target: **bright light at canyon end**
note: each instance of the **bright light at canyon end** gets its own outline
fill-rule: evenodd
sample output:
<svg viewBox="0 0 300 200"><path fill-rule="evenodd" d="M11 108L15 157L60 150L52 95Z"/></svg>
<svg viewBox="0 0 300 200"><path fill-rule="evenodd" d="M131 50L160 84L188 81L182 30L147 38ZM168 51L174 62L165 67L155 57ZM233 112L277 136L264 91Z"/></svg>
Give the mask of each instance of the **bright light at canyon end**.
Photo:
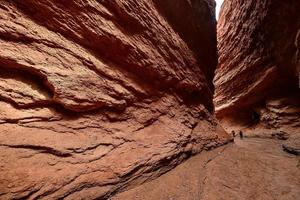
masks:
<svg viewBox="0 0 300 200"><path fill-rule="evenodd" d="M222 6L224 0L216 0L216 18L218 21L221 6Z"/></svg>

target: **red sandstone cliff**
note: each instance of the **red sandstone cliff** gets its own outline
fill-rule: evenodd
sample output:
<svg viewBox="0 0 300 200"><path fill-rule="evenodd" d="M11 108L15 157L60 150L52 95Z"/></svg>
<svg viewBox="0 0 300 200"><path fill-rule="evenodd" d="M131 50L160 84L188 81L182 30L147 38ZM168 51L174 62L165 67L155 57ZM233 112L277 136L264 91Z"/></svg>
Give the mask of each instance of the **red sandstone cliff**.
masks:
<svg viewBox="0 0 300 200"><path fill-rule="evenodd" d="M106 198L119 191L156 177L175 166L190 155L225 143L228 139L227 134L218 125L208 110L213 110L212 101L213 88L212 79L217 60L215 31L214 2L210 0L182 0L170 1L148 0L81 1L53 0L0 0L0 157L0 199L60 199L85 199Z"/></svg>
<svg viewBox="0 0 300 200"><path fill-rule="evenodd" d="M260 128L259 134L265 132L277 130L286 130L293 133L299 132L300 126L300 95L299 86L300 50L300 1L296 0L283 1L277 0L251 0L247 1L237 0L225 0L221 12L220 18L218 24L218 39L219 65L216 71L215 83L216 89L214 101L216 108L216 116L221 119L225 127L232 129L234 125L245 127Z"/></svg>

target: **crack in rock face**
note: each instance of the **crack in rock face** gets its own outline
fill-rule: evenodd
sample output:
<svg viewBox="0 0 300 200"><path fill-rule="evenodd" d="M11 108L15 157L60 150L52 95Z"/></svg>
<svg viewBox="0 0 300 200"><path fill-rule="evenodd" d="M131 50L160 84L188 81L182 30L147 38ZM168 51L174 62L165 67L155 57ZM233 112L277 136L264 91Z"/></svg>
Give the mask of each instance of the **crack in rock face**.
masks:
<svg viewBox="0 0 300 200"><path fill-rule="evenodd" d="M289 134L296 134L300 133L300 124L299 120L300 116L299 66L300 62L299 56L300 6L300 1L296 0L292 0L287 3L282 1L272 0L271 1L265 0L260 1L256 0L243 1L241 0L226 0L223 5L217 27L218 31L218 42L219 62L214 81L216 88L214 99L217 117L228 131L244 129L250 135L256 135L269 137L281 131L285 131Z"/></svg>
<svg viewBox="0 0 300 200"><path fill-rule="evenodd" d="M0 2L0 172L0 199L106 199L117 193L157 177L171 169L192 155L227 143L231 139L212 115L213 107L213 76L217 63L216 38L216 23L214 13L214 2L210 0L181 0L169 1L147 0L84 1L40 0L9 0Z"/></svg>

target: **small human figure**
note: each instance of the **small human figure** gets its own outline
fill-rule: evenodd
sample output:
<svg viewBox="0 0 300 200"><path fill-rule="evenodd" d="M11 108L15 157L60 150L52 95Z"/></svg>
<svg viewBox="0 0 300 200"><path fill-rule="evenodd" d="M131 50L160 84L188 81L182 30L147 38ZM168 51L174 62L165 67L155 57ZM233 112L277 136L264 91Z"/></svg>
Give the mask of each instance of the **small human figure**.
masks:
<svg viewBox="0 0 300 200"><path fill-rule="evenodd" d="M259 122L260 120L260 114L258 112L254 111L251 113L251 119L253 123L254 124Z"/></svg>
<svg viewBox="0 0 300 200"><path fill-rule="evenodd" d="M242 138L243 140L244 135L243 137L243 133L240 129L239 135L241 140Z"/></svg>
<svg viewBox="0 0 300 200"><path fill-rule="evenodd" d="M232 132L231 132L233 137L237 136L236 135L235 131L233 129Z"/></svg>

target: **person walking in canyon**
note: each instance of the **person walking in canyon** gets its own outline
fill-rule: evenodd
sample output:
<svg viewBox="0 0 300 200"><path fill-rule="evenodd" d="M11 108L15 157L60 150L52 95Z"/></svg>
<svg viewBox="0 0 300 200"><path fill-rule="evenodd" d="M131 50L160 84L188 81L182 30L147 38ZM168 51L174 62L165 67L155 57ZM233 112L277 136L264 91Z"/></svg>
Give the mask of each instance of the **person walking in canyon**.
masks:
<svg viewBox="0 0 300 200"><path fill-rule="evenodd" d="M235 138L236 134L234 130L232 130L232 133L231 131L233 138Z"/></svg>
<svg viewBox="0 0 300 200"><path fill-rule="evenodd" d="M244 138L243 132L240 130L239 135L241 140L242 139Z"/></svg>

